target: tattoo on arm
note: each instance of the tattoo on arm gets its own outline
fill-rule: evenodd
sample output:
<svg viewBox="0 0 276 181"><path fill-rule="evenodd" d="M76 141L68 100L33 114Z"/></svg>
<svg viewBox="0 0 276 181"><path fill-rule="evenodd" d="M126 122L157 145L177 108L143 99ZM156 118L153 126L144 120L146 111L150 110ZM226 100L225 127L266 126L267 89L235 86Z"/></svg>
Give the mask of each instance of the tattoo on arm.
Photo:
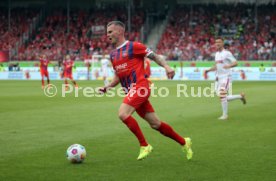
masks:
<svg viewBox="0 0 276 181"><path fill-rule="evenodd" d="M161 56L153 52L151 53L147 56L147 57L152 60L154 61L159 65L163 67L167 65L167 64L164 58Z"/></svg>

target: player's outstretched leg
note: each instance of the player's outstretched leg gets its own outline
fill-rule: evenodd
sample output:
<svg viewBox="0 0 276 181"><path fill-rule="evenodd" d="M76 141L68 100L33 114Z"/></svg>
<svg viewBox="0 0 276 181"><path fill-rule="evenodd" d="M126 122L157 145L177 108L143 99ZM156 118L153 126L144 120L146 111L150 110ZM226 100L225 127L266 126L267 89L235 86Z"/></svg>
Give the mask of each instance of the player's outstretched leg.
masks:
<svg viewBox="0 0 276 181"><path fill-rule="evenodd" d="M245 103L246 105L246 100L245 95L246 94L242 93L239 95L231 95L227 96L227 100L230 101L240 99L244 105Z"/></svg>
<svg viewBox="0 0 276 181"><path fill-rule="evenodd" d="M50 80L48 75L47 77L47 82L48 86L50 84Z"/></svg>
<svg viewBox="0 0 276 181"><path fill-rule="evenodd" d="M44 84L44 79L45 75L43 71L41 74L41 77L42 89L44 89L45 83Z"/></svg>
<svg viewBox="0 0 276 181"><path fill-rule="evenodd" d="M42 84L42 89L44 89L44 80L43 76L41 80Z"/></svg>
<svg viewBox="0 0 276 181"><path fill-rule="evenodd" d="M64 79L65 88L66 92L69 88L68 87L68 83L67 78Z"/></svg>
<svg viewBox="0 0 276 181"><path fill-rule="evenodd" d="M73 83L75 87L79 87L78 86L75 80L71 77L70 78L71 82Z"/></svg>
<svg viewBox="0 0 276 181"><path fill-rule="evenodd" d="M241 93L240 96L241 94L241 100L243 104L246 104L247 101L246 100L245 93Z"/></svg>
<svg viewBox="0 0 276 181"><path fill-rule="evenodd" d="M181 137L178 133L175 132L171 126L164 122L161 122L160 127L156 129L160 132L160 133L174 140L180 144L181 146L182 144L182 149L186 154L186 156L188 160L192 159L193 153L191 146L192 144L191 138L188 137L186 138Z"/></svg>
<svg viewBox="0 0 276 181"><path fill-rule="evenodd" d="M178 143L182 146L182 150L186 153L186 156L188 160L192 159L193 154L192 147L191 149L192 142L190 138L184 138L182 137L176 132L174 130L170 125L162 121L160 121L156 114L153 112L149 112L147 113L146 113L143 118L149 123L152 128L159 131L163 135L172 139ZM142 116L144 115L142 115L138 113L141 117Z"/></svg>
<svg viewBox="0 0 276 181"><path fill-rule="evenodd" d="M138 157L137 160L141 160L145 158L152 152L153 148L152 146L148 144L138 124L136 120L131 116L135 110L135 108L131 106L124 103L123 102L119 109L119 117L123 122L136 137L138 140L140 144L140 152Z"/></svg>

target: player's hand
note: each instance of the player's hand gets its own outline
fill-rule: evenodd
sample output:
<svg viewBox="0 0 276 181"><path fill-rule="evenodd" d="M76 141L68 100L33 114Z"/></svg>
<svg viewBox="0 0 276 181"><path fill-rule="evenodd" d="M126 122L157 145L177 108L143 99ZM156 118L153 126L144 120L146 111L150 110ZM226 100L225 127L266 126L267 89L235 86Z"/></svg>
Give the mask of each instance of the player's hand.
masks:
<svg viewBox="0 0 276 181"><path fill-rule="evenodd" d="M97 91L99 94L103 94L107 92L107 88L105 87L99 87L97 90Z"/></svg>
<svg viewBox="0 0 276 181"><path fill-rule="evenodd" d="M175 74L175 72L171 67L167 66L165 68L167 76L169 79L173 79L173 78Z"/></svg>
<svg viewBox="0 0 276 181"><path fill-rule="evenodd" d="M208 79L208 72L210 71L206 70L205 70L203 74L204 78L204 79Z"/></svg>

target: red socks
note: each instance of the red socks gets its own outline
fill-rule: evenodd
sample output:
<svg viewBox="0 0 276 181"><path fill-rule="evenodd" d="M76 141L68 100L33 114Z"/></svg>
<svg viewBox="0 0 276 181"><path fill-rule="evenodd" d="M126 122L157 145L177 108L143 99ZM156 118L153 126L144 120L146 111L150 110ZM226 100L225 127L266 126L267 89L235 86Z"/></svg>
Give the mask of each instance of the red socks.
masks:
<svg viewBox="0 0 276 181"><path fill-rule="evenodd" d="M123 121L131 131L137 138L139 140L140 146L147 146L148 144L145 139L143 134L138 124L135 119L131 116L128 117L128 118ZM158 129L159 132L165 136L166 136L174 140L180 144L181 145L185 145L185 141L183 137L182 137L174 131L172 127L164 122L161 122L161 124L159 128Z"/></svg>
<svg viewBox="0 0 276 181"><path fill-rule="evenodd" d="M147 146L148 144L145 139L143 134L138 124L135 119L131 116L130 116L123 121L131 131L137 138L139 140L140 146Z"/></svg>
<svg viewBox="0 0 276 181"><path fill-rule="evenodd" d="M174 131L172 127L164 122L161 122L161 124L159 128L158 129L159 132L165 136L166 136L174 140L180 144L180 145L184 145L185 143L185 142L184 138L179 135Z"/></svg>

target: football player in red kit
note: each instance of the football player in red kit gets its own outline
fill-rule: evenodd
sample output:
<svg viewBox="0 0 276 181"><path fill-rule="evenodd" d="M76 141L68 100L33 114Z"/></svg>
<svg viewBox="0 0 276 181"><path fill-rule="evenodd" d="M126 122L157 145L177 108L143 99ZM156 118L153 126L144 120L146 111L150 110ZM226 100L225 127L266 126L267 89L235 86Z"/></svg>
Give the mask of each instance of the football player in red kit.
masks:
<svg viewBox="0 0 276 181"><path fill-rule="evenodd" d="M48 68L49 61L46 56L47 55L42 55L40 58L40 70L42 81L41 79L42 83L42 89L44 89L44 77L48 78L47 79L47 84L50 85L50 81L49 77Z"/></svg>
<svg viewBox="0 0 276 181"><path fill-rule="evenodd" d="M145 77L148 78L149 78L151 74L150 61L148 58L145 58L144 66L145 68Z"/></svg>
<svg viewBox="0 0 276 181"><path fill-rule="evenodd" d="M147 78L151 87L154 86L154 82L153 84L151 80L149 80L149 79L151 75L151 74L150 59L146 57L144 61L145 74L145 78Z"/></svg>
<svg viewBox="0 0 276 181"><path fill-rule="evenodd" d="M65 88L68 89L68 79L70 79L72 83L73 83L75 87L79 87L78 86L76 82L75 80L74 82L73 76L73 72L72 70L74 65L74 61L72 59L71 61L70 55L66 55L66 56L65 60L63 64L64 68L64 78Z"/></svg>
<svg viewBox="0 0 276 181"><path fill-rule="evenodd" d="M187 160L191 160L193 153L191 148L192 140L188 137L184 138L174 131L174 129L168 124L160 120L157 116L149 100L150 92L149 82L145 76L144 58L147 57L154 61L159 65L164 68L169 79L173 78L175 74L174 70L170 68L164 59L160 55L156 54L144 45L137 42L127 41L124 36L125 30L125 25L119 21L113 21L107 24L107 35L108 39L116 48L110 53L110 58L115 74L113 80L107 85L98 90L103 93L120 83L126 92L126 95L119 109L118 116L136 137L140 144L140 152L137 161L145 158L152 152L153 148L147 141L137 122L132 115L136 110L140 117L147 121L152 128L158 131L162 134L174 140L182 146L182 150L186 153Z"/></svg>

